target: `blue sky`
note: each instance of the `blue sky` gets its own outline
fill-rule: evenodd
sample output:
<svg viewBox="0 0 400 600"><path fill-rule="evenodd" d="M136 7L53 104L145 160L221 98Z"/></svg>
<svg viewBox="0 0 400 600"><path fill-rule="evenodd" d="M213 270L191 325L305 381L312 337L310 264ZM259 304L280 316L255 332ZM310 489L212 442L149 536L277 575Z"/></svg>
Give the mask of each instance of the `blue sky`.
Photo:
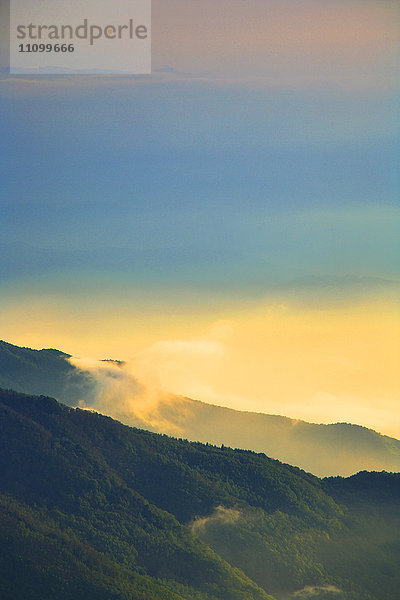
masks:
<svg viewBox="0 0 400 600"><path fill-rule="evenodd" d="M89 81L81 84L47 80L42 85L24 80L4 82L1 140L6 145L1 170L4 192L0 227L4 261L9 251L17 262L12 244L20 244L21 266L5 270L5 278L23 274L24 254L33 255L29 247L63 251L62 265L53 253L43 252L36 264L28 261L30 274L55 271L62 269L79 270L73 251L89 252L81 265L92 270L103 270L101 247L121 249L131 258L114 263L123 278L134 274L137 286L154 276L179 287L192 286L198 278L203 285L228 278L230 285L265 287L311 276L361 276L398 278L396 215L398 147L396 125L397 96L395 92L320 90L309 91L253 89L241 84L200 82L191 80L167 82L127 80L108 83Z"/></svg>

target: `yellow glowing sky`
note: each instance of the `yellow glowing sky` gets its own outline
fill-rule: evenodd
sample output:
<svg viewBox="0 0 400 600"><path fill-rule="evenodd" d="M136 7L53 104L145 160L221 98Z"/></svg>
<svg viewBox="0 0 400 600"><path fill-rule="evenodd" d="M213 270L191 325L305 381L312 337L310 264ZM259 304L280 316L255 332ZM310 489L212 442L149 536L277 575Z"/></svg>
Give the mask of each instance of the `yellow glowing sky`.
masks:
<svg viewBox="0 0 400 600"><path fill-rule="evenodd" d="M13 343L37 348L56 347L79 357L129 359L133 372L142 379L165 390L236 409L281 414L314 422L346 421L368 426L386 434L400 437L400 319L398 303L379 299L330 307L298 307L270 301L251 306L209 310L190 309L174 314L173 310L162 312L130 307L106 312L92 307L79 311L55 301L42 301L31 304L23 319L21 308L17 306L2 312L0 323L3 339Z"/></svg>

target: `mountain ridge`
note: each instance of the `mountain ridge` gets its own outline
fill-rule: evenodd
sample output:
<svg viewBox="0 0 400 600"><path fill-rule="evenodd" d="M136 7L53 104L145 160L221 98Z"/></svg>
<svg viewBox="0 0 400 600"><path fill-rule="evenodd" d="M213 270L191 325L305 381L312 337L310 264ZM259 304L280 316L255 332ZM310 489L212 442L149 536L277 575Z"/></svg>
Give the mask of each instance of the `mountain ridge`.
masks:
<svg viewBox="0 0 400 600"><path fill-rule="evenodd" d="M27 393L50 395L69 405L92 407L101 412L105 412L127 424L196 441L200 441L263 452L284 462L296 465L319 476L350 475L364 469L375 470L400 471L400 441L360 425L345 423L317 424L279 415L273 415L243 411L207 404L193 399L176 396L165 401L161 398L154 407L144 414L135 411L134 400L130 404L130 411L123 413L116 402L107 403L108 413L97 400L102 385L92 373L75 367L69 361L70 355L58 350L51 349L35 350L15 346L6 342L0 342L0 386ZM113 372L112 376L117 377L124 374L124 364L118 361L118 373ZM116 361L105 360L103 364L115 365Z"/></svg>

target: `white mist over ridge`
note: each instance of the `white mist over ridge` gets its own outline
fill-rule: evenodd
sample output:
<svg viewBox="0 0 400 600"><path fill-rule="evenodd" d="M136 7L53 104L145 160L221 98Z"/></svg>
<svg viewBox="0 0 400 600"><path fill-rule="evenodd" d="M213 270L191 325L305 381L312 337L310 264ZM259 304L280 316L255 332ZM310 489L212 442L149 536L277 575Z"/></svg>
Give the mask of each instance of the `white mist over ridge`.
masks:
<svg viewBox="0 0 400 600"><path fill-rule="evenodd" d="M334 425L320 425L276 415L240 411L210 403L206 403L162 389L168 380L169 367L175 381L184 387L188 381L194 390L203 388L195 378L190 381L193 372L190 368L192 360L211 362L216 369L227 351L221 338L228 336L230 331L226 323L213 329L214 339L204 337L189 341L171 340L157 343L132 361L124 362L73 358L69 359L70 363L82 372L89 373L94 386L94 393L89 399L80 401L80 407L95 410L129 425L191 440L252 450L300 467L319 476L341 475L347 476L362 470L377 470L400 471L400 441L384 436L364 427L342 423ZM184 378L179 382L179 369L186 369ZM186 360L180 365L178 359L182 352ZM213 398L219 398L216 391Z"/></svg>
<svg viewBox="0 0 400 600"><path fill-rule="evenodd" d="M160 411L160 403L165 403L172 400L172 396L161 392L150 385L144 385L126 368L112 361L104 361L76 358L68 359L73 366L90 374L95 387L95 395L87 401L82 399L78 405L82 408L89 408L116 419L124 423L129 424L159 432L167 432L171 435L178 436L183 433L175 423L167 419Z"/></svg>

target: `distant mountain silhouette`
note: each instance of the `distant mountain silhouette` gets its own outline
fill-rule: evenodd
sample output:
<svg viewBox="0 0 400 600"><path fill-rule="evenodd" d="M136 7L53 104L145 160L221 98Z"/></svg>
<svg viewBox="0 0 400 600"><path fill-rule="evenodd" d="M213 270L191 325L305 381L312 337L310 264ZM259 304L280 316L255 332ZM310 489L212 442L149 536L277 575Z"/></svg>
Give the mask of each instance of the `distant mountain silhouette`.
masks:
<svg viewBox="0 0 400 600"><path fill-rule="evenodd" d="M244 448L259 452L263 452L270 456L299 467L320 476L340 475L347 476L362 470L373 470L400 471L400 441L361 426L344 423L338 423L326 425L309 423L281 416L239 411L211 405L190 399L176 398L174 402L158 403L158 416L179 426L182 431L182 437L219 445L224 444L236 448ZM145 428L146 423L137 419L136 423ZM135 425L133 418L130 423Z"/></svg>
<svg viewBox="0 0 400 600"><path fill-rule="evenodd" d="M343 423L325 425L309 423L280 416L232 410L181 397L158 400L157 405L144 412L135 411L135 403L131 403L129 412L121 411L116 400L114 405L109 406L109 414L127 424L157 432L209 443L253 450L294 465L320 476L350 475L364 469L373 470L400 471L400 441L361 426ZM0 342L0 386L27 393L49 395L69 405L76 406L80 401L86 406L91 406L101 412L101 407L96 401L98 383L94 376L71 365L68 361L69 355L57 350L34 350ZM116 361L104 361L119 365L122 374L125 365Z"/></svg>

